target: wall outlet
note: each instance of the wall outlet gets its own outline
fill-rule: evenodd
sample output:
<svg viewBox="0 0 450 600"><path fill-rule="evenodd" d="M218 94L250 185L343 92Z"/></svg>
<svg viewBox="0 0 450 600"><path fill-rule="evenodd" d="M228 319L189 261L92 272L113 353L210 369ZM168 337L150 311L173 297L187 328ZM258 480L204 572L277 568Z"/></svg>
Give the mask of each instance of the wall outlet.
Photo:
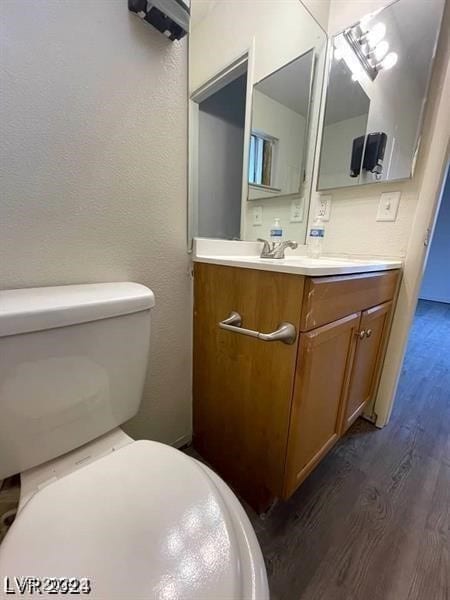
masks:
<svg viewBox="0 0 450 600"><path fill-rule="evenodd" d="M321 195L318 200L317 205L317 216L321 217L322 221L329 221L330 217L331 207L331 203L332 195Z"/></svg>
<svg viewBox="0 0 450 600"><path fill-rule="evenodd" d="M387 192L387 193L381 193L376 220L377 221L396 221L399 205L401 194L401 192Z"/></svg>
<svg viewBox="0 0 450 600"><path fill-rule="evenodd" d="M290 209L290 222L293 223L298 222L302 222L304 217L304 198L299 198L301 199L296 199L292 201Z"/></svg>
<svg viewBox="0 0 450 600"><path fill-rule="evenodd" d="M262 225L263 215L263 210L262 206L254 206L252 209L252 225L255 226L260 226Z"/></svg>

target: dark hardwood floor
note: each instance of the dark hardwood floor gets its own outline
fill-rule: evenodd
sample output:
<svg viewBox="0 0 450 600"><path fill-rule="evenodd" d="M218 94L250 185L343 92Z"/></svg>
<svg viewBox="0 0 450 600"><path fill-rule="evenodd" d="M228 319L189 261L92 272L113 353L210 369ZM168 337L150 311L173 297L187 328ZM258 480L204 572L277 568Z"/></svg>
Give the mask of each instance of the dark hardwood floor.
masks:
<svg viewBox="0 0 450 600"><path fill-rule="evenodd" d="M447 600L449 596L450 559L449 518L450 490L450 305L420 301L411 335L392 418L388 426L381 430L360 419L288 502L276 506L264 521L248 509L266 560L272 600Z"/></svg>

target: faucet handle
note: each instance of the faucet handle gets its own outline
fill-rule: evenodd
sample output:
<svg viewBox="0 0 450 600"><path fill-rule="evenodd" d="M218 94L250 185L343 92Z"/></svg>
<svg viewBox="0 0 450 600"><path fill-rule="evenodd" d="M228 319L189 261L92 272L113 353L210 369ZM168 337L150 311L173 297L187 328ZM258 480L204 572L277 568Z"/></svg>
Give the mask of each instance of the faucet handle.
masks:
<svg viewBox="0 0 450 600"><path fill-rule="evenodd" d="M258 242L262 242L264 245L263 250L264 251L262 252L269 251L271 247L271 243L269 241L262 238L257 238L257 239Z"/></svg>
<svg viewBox="0 0 450 600"><path fill-rule="evenodd" d="M272 250L272 244L268 241L262 238L258 238L257 240L258 242L262 242L264 244L260 256L262 258L267 257L265 258L270 257Z"/></svg>
<svg viewBox="0 0 450 600"><path fill-rule="evenodd" d="M297 242L292 241L288 240L289 241L283 241L278 243L274 245L273 252L273 258L280 259L284 259L285 257L285 249L288 247L292 249L296 249L298 246Z"/></svg>

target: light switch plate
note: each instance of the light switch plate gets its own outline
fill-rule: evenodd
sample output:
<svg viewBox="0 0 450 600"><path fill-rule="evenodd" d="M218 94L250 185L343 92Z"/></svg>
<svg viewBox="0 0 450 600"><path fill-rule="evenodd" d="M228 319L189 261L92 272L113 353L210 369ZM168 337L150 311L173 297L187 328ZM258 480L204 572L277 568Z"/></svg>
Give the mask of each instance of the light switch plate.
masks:
<svg viewBox="0 0 450 600"><path fill-rule="evenodd" d="M290 209L290 222L293 223L298 222L302 222L304 217L304 198L297 198L292 201Z"/></svg>
<svg viewBox="0 0 450 600"><path fill-rule="evenodd" d="M317 205L317 216L321 217L322 221L329 221L330 217L331 207L331 203L332 195L321 195L318 200Z"/></svg>
<svg viewBox="0 0 450 600"><path fill-rule="evenodd" d="M396 221L399 205L401 194L401 192L387 192L381 194L377 214L376 221Z"/></svg>
<svg viewBox="0 0 450 600"><path fill-rule="evenodd" d="M263 210L262 206L254 206L252 209L252 225L255 226L262 226Z"/></svg>

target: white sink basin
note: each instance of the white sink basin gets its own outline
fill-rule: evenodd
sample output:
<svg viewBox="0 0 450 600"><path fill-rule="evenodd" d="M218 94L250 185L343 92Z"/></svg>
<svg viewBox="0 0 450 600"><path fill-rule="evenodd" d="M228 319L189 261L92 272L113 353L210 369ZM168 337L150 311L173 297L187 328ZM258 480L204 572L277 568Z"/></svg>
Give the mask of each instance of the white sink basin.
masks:
<svg viewBox="0 0 450 600"><path fill-rule="evenodd" d="M284 259L263 259L253 256L205 256L199 255L192 259L196 262L200 262L239 267L315 276L321 276L356 273L370 272L400 268L402 265L400 261L362 260L339 259L323 257L319 259L312 259L307 257L297 256L287 257Z"/></svg>
<svg viewBox="0 0 450 600"><path fill-rule="evenodd" d="M325 257L315 259L300 255L290 254L287 249L285 259L262 259L254 253L256 244L241 242L225 242L221 241L217 245L218 254L214 253L215 247L210 242L203 249L201 243L197 243L193 258L194 262L199 262L253 269L273 271L314 276L326 276L379 271L401 268L403 263L398 260L370 259L360 259ZM246 243L251 254L235 254L237 249L241 250L246 248ZM229 246L230 254L223 253Z"/></svg>

